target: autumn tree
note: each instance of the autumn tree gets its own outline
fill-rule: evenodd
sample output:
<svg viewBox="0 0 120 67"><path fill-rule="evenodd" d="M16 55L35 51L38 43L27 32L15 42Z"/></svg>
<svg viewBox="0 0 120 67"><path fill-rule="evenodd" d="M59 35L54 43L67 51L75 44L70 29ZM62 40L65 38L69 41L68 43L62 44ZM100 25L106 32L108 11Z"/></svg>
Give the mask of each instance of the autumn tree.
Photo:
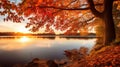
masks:
<svg viewBox="0 0 120 67"><path fill-rule="evenodd" d="M33 31L37 31L41 28L46 28L46 31L53 32L54 32L54 29L62 31L68 31L66 32L72 31L76 32L80 30L81 28L82 27L89 26L90 23L97 17L97 18L101 18L104 23L105 30L104 33L104 39L103 44L106 45L110 44L111 42L115 40L116 37L115 32L114 23L112 14L112 10L113 2L115 0L23 0L21 1L17 4L8 0L0 0L0 6L1 10L0 14L2 15L6 15L4 20L11 20L15 22L21 22L27 19L28 23L27 22L26 28L32 28L29 30Z"/></svg>

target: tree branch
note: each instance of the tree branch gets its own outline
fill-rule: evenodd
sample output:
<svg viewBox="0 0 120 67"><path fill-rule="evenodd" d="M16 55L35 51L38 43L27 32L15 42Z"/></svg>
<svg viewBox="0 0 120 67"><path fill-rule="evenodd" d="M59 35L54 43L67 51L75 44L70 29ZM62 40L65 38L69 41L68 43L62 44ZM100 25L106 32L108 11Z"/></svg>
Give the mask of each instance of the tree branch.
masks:
<svg viewBox="0 0 120 67"><path fill-rule="evenodd" d="M49 6L39 6L39 8L50 8L54 9L67 10L87 10L91 7L79 8L71 8L61 7Z"/></svg>
<svg viewBox="0 0 120 67"><path fill-rule="evenodd" d="M63 10L86 10L91 9L91 5L89 8L88 5L89 4L82 4L80 7L82 8L76 7L68 8L68 6L72 3L74 2L71 2L71 3L67 5L64 7L51 6L42 5L37 7L42 8L50 8ZM94 4L93 2L93 6L100 6L104 4L100 3L94 5ZM83 8L82 9L83 6L87 6ZM96 11L98 12L97 9ZM95 8L94 7L94 9L95 9Z"/></svg>
<svg viewBox="0 0 120 67"><path fill-rule="evenodd" d="M77 0L75 0L71 1L68 5L64 6L67 7L76 1ZM63 11L59 9L58 11L51 13L53 14L57 13L61 11Z"/></svg>
<svg viewBox="0 0 120 67"><path fill-rule="evenodd" d="M103 13L96 10L95 5L93 1L94 0L88 0L89 6L90 4L90 9L95 16L101 18Z"/></svg>

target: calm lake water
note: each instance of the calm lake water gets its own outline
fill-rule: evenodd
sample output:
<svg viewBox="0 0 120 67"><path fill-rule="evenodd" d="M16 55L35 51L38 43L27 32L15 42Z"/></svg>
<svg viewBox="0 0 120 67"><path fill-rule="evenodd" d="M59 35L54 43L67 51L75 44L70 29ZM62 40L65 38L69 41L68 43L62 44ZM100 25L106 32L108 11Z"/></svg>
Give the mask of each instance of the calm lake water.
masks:
<svg viewBox="0 0 120 67"><path fill-rule="evenodd" d="M71 49L79 49L81 47L88 47L90 49L94 46L96 39L94 38L61 38L57 37L53 38L47 38L31 37L23 36L21 37L0 37L0 64L3 65L10 65L20 63L26 63L30 61L34 58L49 59L61 59L65 58L64 51L64 50Z"/></svg>

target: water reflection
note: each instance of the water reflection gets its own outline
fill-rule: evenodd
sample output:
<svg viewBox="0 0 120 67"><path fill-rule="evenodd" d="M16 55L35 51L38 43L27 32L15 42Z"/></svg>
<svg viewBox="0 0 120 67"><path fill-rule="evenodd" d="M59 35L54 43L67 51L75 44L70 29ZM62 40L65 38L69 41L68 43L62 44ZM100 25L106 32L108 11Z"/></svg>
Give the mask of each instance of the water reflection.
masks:
<svg viewBox="0 0 120 67"><path fill-rule="evenodd" d="M26 36L24 36L19 39L20 41L20 42L24 43L30 41L30 38Z"/></svg>
<svg viewBox="0 0 120 67"><path fill-rule="evenodd" d="M81 47L88 47L90 49L94 46L96 39L92 38L94 39L89 38L91 39L78 38L76 39L72 38L66 39L68 38L53 37L55 38L51 37L53 38L48 38L32 37L28 37L25 36L21 37L12 37L14 38L10 37L10 38L8 37L0 38L0 64L5 63L22 63L30 61L31 59L37 57L37 58L50 59L60 59L65 57L64 54L64 50L71 49L79 49ZM8 59L11 60L13 61L7 61Z"/></svg>
<svg viewBox="0 0 120 67"><path fill-rule="evenodd" d="M11 38L6 37L8 38L4 38L0 40L0 50L10 51L19 50L20 50L31 47L31 46L36 47L50 47L51 45L51 40L50 39L38 38L32 38L34 37L30 38L32 37L23 36L22 37L18 37L14 38L10 37Z"/></svg>
<svg viewBox="0 0 120 67"><path fill-rule="evenodd" d="M80 46L84 46L89 48L95 43L93 42L97 39L76 39L72 38L71 40L69 37L69 39L57 37L55 39L51 38L53 39L49 38L37 38L31 37L24 36L20 37L16 37L12 38L13 37L8 38L10 37L4 38L2 39L1 37L0 42L0 50L12 51L15 50L21 50L26 48L35 47L33 48L39 47L43 48L42 47L50 48L52 46L66 46L69 45L69 47L74 46L73 48L77 46L80 47ZM65 48L67 47L63 47Z"/></svg>
<svg viewBox="0 0 120 67"><path fill-rule="evenodd" d="M22 49L28 46L29 44L30 43L26 41L30 40L26 37L20 37L22 38L14 39L1 39L0 42L0 49L2 50L9 51Z"/></svg>

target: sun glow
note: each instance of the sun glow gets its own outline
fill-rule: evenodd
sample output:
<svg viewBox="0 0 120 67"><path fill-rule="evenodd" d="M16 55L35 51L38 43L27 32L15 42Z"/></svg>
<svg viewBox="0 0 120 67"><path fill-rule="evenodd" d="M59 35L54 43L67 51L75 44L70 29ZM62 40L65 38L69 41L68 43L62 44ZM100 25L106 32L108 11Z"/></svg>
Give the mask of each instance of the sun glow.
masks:
<svg viewBox="0 0 120 67"><path fill-rule="evenodd" d="M20 38L20 42L22 42L22 43L30 41L30 38L29 38L25 36L24 36Z"/></svg>
<svg viewBox="0 0 120 67"><path fill-rule="evenodd" d="M27 29L18 29L17 32L25 33L29 33L31 32Z"/></svg>

